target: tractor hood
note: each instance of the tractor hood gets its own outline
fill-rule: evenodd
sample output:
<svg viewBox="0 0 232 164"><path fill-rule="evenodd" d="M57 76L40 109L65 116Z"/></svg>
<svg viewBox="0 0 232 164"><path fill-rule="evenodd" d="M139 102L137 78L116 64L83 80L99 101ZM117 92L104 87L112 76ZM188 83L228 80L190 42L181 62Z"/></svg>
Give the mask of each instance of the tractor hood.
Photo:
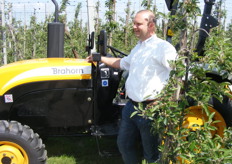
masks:
<svg viewBox="0 0 232 164"><path fill-rule="evenodd" d="M82 59L62 58L46 58L42 59L34 59L21 61L13 63L0 67L0 96L1 96L13 87L27 83L43 81L62 80L69 80L76 79L80 80L85 79L91 79L91 63L89 63Z"/></svg>

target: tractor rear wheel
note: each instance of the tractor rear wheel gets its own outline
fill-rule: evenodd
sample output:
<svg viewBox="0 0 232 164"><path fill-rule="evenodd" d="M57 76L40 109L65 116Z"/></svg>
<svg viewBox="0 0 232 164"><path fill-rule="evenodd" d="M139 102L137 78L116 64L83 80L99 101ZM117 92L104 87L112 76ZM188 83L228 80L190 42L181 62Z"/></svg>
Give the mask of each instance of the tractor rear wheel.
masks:
<svg viewBox="0 0 232 164"><path fill-rule="evenodd" d="M223 102L221 102L215 98L212 98L211 104L212 104L217 111L221 114L224 119L226 123L227 127L232 127L232 99L228 97L224 96L223 100L221 101ZM232 96L232 93L231 94Z"/></svg>
<svg viewBox="0 0 232 164"><path fill-rule="evenodd" d="M205 122L208 121L208 117L201 106L192 106L188 108L188 112L189 111L184 118L184 121L182 126L185 128L191 129L192 131L196 131L196 129L199 129L203 127ZM210 113L214 112L215 113L212 119L214 120L212 121L219 121L221 122L213 123L211 125L216 127L217 129L215 131L211 131L212 136L214 136L216 134L222 137L223 137L224 129L227 127L224 119L220 113L216 110L213 108L209 106L208 109Z"/></svg>
<svg viewBox="0 0 232 164"><path fill-rule="evenodd" d="M11 121L9 122L5 120L0 120L0 163L5 164L9 164L13 163L18 164L42 164L46 163L47 156L47 152L45 149L45 145L43 144L41 139L37 133L34 133L32 129L25 125L24 126L20 123L16 121Z"/></svg>

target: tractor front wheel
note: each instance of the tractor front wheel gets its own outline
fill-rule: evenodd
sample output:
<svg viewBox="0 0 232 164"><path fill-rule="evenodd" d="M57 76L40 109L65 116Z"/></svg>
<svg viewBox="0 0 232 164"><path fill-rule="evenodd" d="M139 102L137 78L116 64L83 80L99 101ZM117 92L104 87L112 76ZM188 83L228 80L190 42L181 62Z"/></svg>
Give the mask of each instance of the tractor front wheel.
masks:
<svg viewBox="0 0 232 164"><path fill-rule="evenodd" d="M11 121L9 122L5 120L0 120L0 163L5 164L9 164L13 163L18 164L42 164L46 163L47 156L47 152L45 149L45 145L43 144L41 139L37 133L34 133L32 129L25 125L24 126L20 123L16 121Z"/></svg>

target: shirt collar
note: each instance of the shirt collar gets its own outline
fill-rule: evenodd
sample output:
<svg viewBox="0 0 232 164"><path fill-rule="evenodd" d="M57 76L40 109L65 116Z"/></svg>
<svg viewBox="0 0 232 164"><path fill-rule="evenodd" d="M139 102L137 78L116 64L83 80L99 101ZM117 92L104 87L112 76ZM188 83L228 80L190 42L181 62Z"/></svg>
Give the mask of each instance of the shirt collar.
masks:
<svg viewBox="0 0 232 164"><path fill-rule="evenodd" d="M156 34L153 34L152 36L147 39L143 41L140 40L138 43L141 44L145 44L149 42L151 40L157 38Z"/></svg>

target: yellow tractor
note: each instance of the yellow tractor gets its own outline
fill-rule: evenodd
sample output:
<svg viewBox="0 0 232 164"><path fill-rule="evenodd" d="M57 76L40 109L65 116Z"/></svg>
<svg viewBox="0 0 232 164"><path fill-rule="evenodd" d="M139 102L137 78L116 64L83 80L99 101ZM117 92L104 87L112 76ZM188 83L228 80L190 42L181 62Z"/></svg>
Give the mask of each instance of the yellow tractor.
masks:
<svg viewBox="0 0 232 164"><path fill-rule="evenodd" d="M68 58L63 57L63 39L64 25L56 21L48 25L48 58L35 59L20 61L5 65L0 68L0 161L4 164L10 163L21 164L39 164L46 163L47 156L47 152L40 136L67 136L90 135L100 136L101 135L117 135L121 109L125 105L127 98L123 95L118 95L118 88L122 75L122 71L117 69L111 68L103 64L98 61L100 55L111 56L105 52L107 48L111 49L114 56L119 57L126 55L122 52L106 44L107 42L106 32L102 30L99 35L97 43L98 53L95 53L95 63L89 63L82 59ZM215 133L222 135L224 127L228 127L232 125L232 101L229 97L225 97L222 103L212 98L212 106L209 110L216 113L213 119L222 121L214 125L219 128ZM202 126L207 117L199 106L193 106L188 109L191 111L186 117L183 126L194 130L195 125ZM222 79L217 73L211 73L207 75L220 83L224 81L232 82L232 75L226 79ZM93 48L94 38L93 32L89 38L88 51ZM166 0L169 9L172 9L173 0ZM198 50L202 50L201 44L205 39L204 37L199 44ZM206 1L206 7L212 5L210 1ZM120 97L117 101L113 100L116 96ZM231 91L231 85L227 88Z"/></svg>

